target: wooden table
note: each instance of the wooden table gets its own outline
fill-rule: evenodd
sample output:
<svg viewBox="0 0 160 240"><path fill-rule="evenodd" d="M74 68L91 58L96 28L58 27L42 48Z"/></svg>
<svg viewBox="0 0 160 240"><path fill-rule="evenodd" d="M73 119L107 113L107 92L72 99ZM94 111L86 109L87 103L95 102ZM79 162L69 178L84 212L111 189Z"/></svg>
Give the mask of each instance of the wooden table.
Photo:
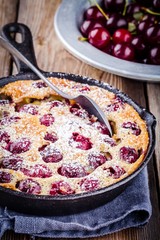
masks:
<svg viewBox="0 0 160 240"><path fill-rule="evenodd" d="M156 240L160 239L160 216L159 212L160 196L158 196L160 192L160 129L160 84L138 82L138 81L122 78L109 73L98 70L88 65L77 59L67 52L55 34L53 26L53 18L56 10L60 3L60 0L0 0L0 26L12 22L19 22L28 25L33 35L34 45L39 67L44 70L49 71L54 71L69 72L77 74L89 76L96 79L107 82L125 92L137 102L151 111L157 118L157 129L156 134L157 142L155 152L153 158L149 164L148 168L149 174L149 181L151 198L153 209L153 214L148 224L142 228L127 229L104 237L93 238L93 240L146 240ZM1 61L0 68L0 77L10 75L14 69L10 56L4 49L0 48L0 57ZM16 234L8 230L1 239L4 240L26 240L31 239L29 235ZM36 240L40 240L43 238L36 238Z"/></svg>

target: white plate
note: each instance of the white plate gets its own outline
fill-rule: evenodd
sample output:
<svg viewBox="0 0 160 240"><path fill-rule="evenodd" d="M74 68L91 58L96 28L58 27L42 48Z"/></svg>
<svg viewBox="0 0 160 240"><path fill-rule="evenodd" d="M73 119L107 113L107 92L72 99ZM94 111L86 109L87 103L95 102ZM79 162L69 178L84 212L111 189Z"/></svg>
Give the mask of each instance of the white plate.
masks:
<svg viewBox="0 0 160 240"><path fill-rule="evenodd" d="M119 59L104 53L91 45L87 42L78 41L78 37L82 35L81 34L78 28L80 23L82 20L84 10L89 7L89 1L85 0L63 0L57 11L54 18L54 27L57 34L60 40L68 51L81 60L89 64L90 65L102 70L121 76L137 80L147 81L154 82L160 82L160 65L151 65L136 63L131 62Z"/></svg>

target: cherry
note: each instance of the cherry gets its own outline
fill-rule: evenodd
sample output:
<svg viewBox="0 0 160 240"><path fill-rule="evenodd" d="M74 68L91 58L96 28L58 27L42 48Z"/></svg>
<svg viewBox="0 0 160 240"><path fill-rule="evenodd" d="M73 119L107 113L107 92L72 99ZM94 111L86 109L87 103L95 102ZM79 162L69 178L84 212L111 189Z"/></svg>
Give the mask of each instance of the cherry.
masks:
<svg viewBox="0 0 160 240"><path fill-rule="evenodd" d="M47 127L53 124L54 120L54 116L53 118L52 114L44 114L40 119L40 123L43 125L47 126Z"/></svg>
<svg viewBox="0 0 160 240"><path fill-rule="evenodd" d="M139 52L140 51L141 52L145 50L146 48L146 46L143 40L142 36L134 36L132 39L131 44L133 45L134 49L138 51Z"/></svg>
<svg viewBox="0 0 160 240"><path fill-rule="evenodd" d="M151 44L153 45L154 44L160 44L160 25L156 24L152 26L151 26L147 29L145 33L146 41Z"/></svg>
<svg viewBox="0 0 160 240"><path fill-rule="evenodd" d="M97 7L98 6L92 6L88 8L84 13L84 19L91 20L91 19L98 20L105 20L105 17L104 16Z"/></svg>
<svg viewBox="0 0 160 240"><path fill-rule="evenodd" d="M36 82L32 84L33 87L38 88L44 88L48 87L46 83L44 82Z"/></svg>
<svg viewBox="0 0 160 240"><path fill-rule="evenodd" d="M153 0L153 5L156 9L159 8L160 10L160 0Z"/></svg>
<svg viewBox="0 0 160 240"><path fill-rule="evenodd" d="M16 171L20 169L22 165L23 161L22 157L16 156L17 155L13 155L9 156L2 158L0 166L1 166L1 168L16 170Z"/></svg>
<svg viewBox="0 0 160 240"><path fill-rule="evenodd" d="M80 187L82 191L86 191L88 192L96 190L99 188L99 181L96 179L89 178L91 179L86 178L84 179L82 179L79 183Z"/></svg>
<svg viewBox="0 0 160 240"><path fill-rule="evenodd" d="M121 29L117 29L114 33L112 38L114 43L116 44L117 43L130 43L132 39L132 36L130 32L126 29L119 28Z"/></svg>
<svg viewBox="0 0 160 240"><path fill-rule="evenodd" d="M18 121L20 118L21 117L15 116L10 116L12 117L6 116L4 116L0 121L0 125L7 125L18 122Z"/></svg>
<svg viewBox="0 0 160 240"><path fill-rule="evenodd" d="M106 157L102 154L100 153L98 154L90 153L88 156L89 165L95 169L106 162L107 161Z"/></svg>
<svg viewBox="0 0 160 240"><path fill-rule="evenodd" d="M132 133L137 136L140 135L141 131L141 130L137 124L138 123L132 122L124 122L122 125L123 128L127 129L131 129Z"/></svg>
<svg viewBox="0 0 160 240"><path fill-rule="evenodd" d="M64 103L60 101L56 100L55 100L51 102L50 101L51 108L50 106L50 110L55 107L65 106L64 105Z"/></svg>
<svg viewBox="0 0 160 240"><path fill-rule="evenodd" d="M106 45L108 46L105 46L102 50L103 52L108 54L111 55L112 55L112 53L114 45L112 41L111 41Z"/></svg>
<svg viewBox="0 0 160 240"><path fill-rule="evenodd" d="M87 111L81 108L79 104L73 104L70 108L70 112L76 116L80 117L84 119L88 117L89 117L89 115Z"/></svg>
<svg viewBox="0 0 160 240"><path fill-rule="evenodd" d="M29 150L31 146L31 144L30 140L27 139L27 138L24 138L20 139L14 142L8 142L8 143L5 148L8 151L14 154L19 154L25 152Z"/></svg>
<svg viewBox="0 0 160 240"><path fill-rule="evenodd" d="M159 65L160 65L160 45L158 45L154 47L149 50L148 56L148 60L150 64Z"/></svg>
<svg viewBox="0 0 160 240"><path fill-rule="evenodd" d="M0 171L0 183L10 183L12 179L12 175L9 173L2 171Z"/></svg>
<svg viewBox="0 0 160 240"><path fill-rule="evenodd" d="M104 0L104 4L107 11L112 11L112 13L115 9L115 6L117 8L119 12L122 12L124 9L125 4L125 0Z"/></svg>
<svg viewBox="0 0 160 240"><path fill-rule="evenodd" d="M116 141L113 139L108 137L104 139L104 142L108 143L111 147L117 146L116 145Z"/></svg>
<svg viewBox="0 0 160 240"><path fill-rule="evenodd" d="M44 135L44 139L53 143L57 141L58 139L57 134L54 132L46 132L45 137Z"/></svg>
<svg viewBox="0 0 160 240"><path fill-rule="evenodd" d="M95 128L99 130L99 132L105 135L110 135L110 133L106 125L100 122L97 121L95 122L91 125L95 127Z"/></svg>
<svg viewBox="0 0 160 240"><path fill-rule="evenodd" d="M6 131L0 131L0 142L4 141L4 142L8 143L10 141L10 137Z"/></svg>
<svg viewBox="0 0 160 240"><path fill-rule="evenodd" d="M26 104L22 106L21 107L17 105L16 106L15 110L18 112L23 112L28 113L34 115L38 114L37 106L35 106L31 104Z"/></svg>
<svg viewBox="0 0 160 240"><path fill-rule="evenodd" d="M113 166L115 167L111 167L107 168L107 171L109 171L109 175L116 179L121 177L122 175L126 173L126 172L123 167L122 169L120 166Z"/></svg>
<svg viewBox="0 0 160 240"><path fill-rule="evenodd" d="M84 166L81 165L77 163L73 163L71 164L64 164L60 167L58 168L58 172L59 174L68 178L78 178L83 177L89 174L87 172L84 167Z"/></svg>
<svg viewBox="0 0 160 240"><path fill-rule="evenodd" d="M40 153L42 156L42 160L47 163L51 163L49 162L55 163L61 161L63 158L63 156L61 152L52 145L49 145L41 149L39 149Z"/></svg>
<svg viewBox="0 0 160 240"><path fill-rule="evenodd" d="M52 183L50 191L50 195L66 195L73 194L76 192L70 187L69 183L68 183L64 181L58 181L53 183Z"/></svg>
<svg viewBox="0 0 160 240"><path fill-rule="evenodd" d="M153 22L148 19L145 20L141 21L140 21L137 27L137 30L139 34L142 34L146 32L149 27L153 25Z"/></svg>
<svg viewBox="0 0 160 240"><path fill-rule="evenodd" d="M127 5L126 14L126 15L131 16L135 17L134 16L134 14L142 12L141 7L141 5L137 3L131 3Z"/></svg>
<svg viewBox="0 0 160 240"><path fill-rule="evenodd" d="M16 184L16 188L20 189L19 190L28 194L40 194L41 190L41 187L39 183L38 182L31 179L26 179L24 180L18 181Z"/></svg>
<svg viewBox="0 0 160 240"><path fill-rule="evenodd" d="M0 105L3 105L10 104L10 100L6 99L0 99Z"/></svg>
<svg viewBox="0 0 160 240"><path fill-rule="evenodd" d="M106 108L105 110L110 112L114 112L120 110L122 108L124 108L124 102L122 98L121 100L121 98L117 96L117 97L112 100L113 103L109 104Z"/></svg>
<svg viewBox="0 0 160 240"><path fill-rule="evenodd" d="M114 56L121 59L125 60L132 61L135 59L135 52L133 47L130 43L130 45L125 43L118 43L114 46L113 51L113 56Z"/></svg>
<svg viewBox="0 0 160 240"><path fill-rule="evenodd" d="M88 40L90 44L100 49L104 48L107 44L109 44L111 38L110 34L108 30L102 27L98 27L100 28L95 28L90 31L88 35Z"/></svg>
<svg viewBox="0 0 160 240"><path fill-rule="evenodd" d="M44 165L42 164L35 164L37 165L26 167L28 166L21 168L21 170L24 174L25 175L31 177L47 178L51 177L52 175L52 174L51 170Z"/></svg>
<svg viewBox="0 0 160 240"><path fill-rule="evenodd" d="M139 157L139 152L137 152L134 148L126 147L121 147L120 152L120 158L125 161L129 163L133 163L136 162L136 161Z"/></svg>
<svg viewBox="0 0 160 240"><path fill-rule="evenodd" d="M84 37L88 37L89 32L93 29L96 28L100 27L104 27L105 24L100 20L95 20L91 19L93 20L85 20L80 27L80 30L82 34Z"/></svg>
<svg viewBox="0 0 160 240"><path fill-rule="evenodd" d="M110 14L109 18L106 23L106 28L112 33L116 30L120 28L128 29L128 23L125 17L118 13L114 13Z"/></svg>
<svg viewBox="0 0 160 240"><path fill-rule="evenodd" d="M83 150L87 150L92 148L92 142L91 144L90 139L83 136L76 132L72 133L72 138L71 138L69 143L71 144L69 145L76 146L74 147L79 148Z"/></svg>

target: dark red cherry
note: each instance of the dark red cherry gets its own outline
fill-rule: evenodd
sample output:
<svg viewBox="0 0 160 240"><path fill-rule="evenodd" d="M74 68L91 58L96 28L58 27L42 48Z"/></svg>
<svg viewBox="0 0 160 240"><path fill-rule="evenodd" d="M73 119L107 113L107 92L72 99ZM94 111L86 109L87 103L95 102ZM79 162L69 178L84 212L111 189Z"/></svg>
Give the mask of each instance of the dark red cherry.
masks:
<svg viewBox="0 0 160 240"><path fill-rule="evenodd" d="M40 123L43 125L47 126L47 127L53 124L54 120L54 118L52 114L47 114L43 115L40 119Z"/></svg>
<svg viewBox="0 0 160 240"><path fill-rule="evenodd" d="M6 131L0 131L0 142L4 141L4 142L8 143L10 141L10 137Z"/></svg>
<svg viewBox="0 0 160 240"><path fill-rule="evenodd" d="M154 47L149 50L148 56L148 60L150 64L159 65L160 65L160 45L158 45Z"/></svg>
<svg viewBox="0 0 160 240"><path fill-rule="evenodd" d="M11 101L8 99L0 99L0 105L3 105L10 104Z"/></svg>
<svg viewBox="0 0 160 240"><path fill-rule="evenodd" d="M82 34L84 37L88 37L89 32L93 29L96 28L100 27L104 27L104 25L105 25L103 21L99 20L95 20L91 19L93 20L85 20L80 27L80 30Z"/></svg>
<svg viewBox="0 0 160 240"><path fill-rule="evenodd" d="M13 123L17 123L20 118L21 117L15 116L10 116L12 117L6 116L5 116L0 120L0 124L3 125L9 125Z"/></svg>
<svg viewBox="0 0 160 240"><path fill-rule="evenodd" d="M95 122L91 125L95 127L95 128L99 130L99 132L105 135L110 135L110 133L106 125L100 122L97 121Z"/></svg>
<svg viewBox="0 0 160 240"><path fill-rule="evenodd" d="M109 175L116 179L121 177L122 175L126 173L126 171L124 170L125 169L119 166L113 166L115 167L111 167L107 168L107 171L109 171Z"/></svg>
<svg viewBox="0 0 160 240"><path fill-rule="evenodd" d="M51 100L50 105L51 105L50 110L55 107L65 106L64 105L64 103L60 101L56 100L52 101Z"/></svg>
<svg viewBox="0 0 160 240"><path fill-rule="evenodd" d="M107 161L106 157L102 154L101 153L97 154L96 153L94 154L95 153L90 153L88 156L89 165L95 169L106 162Z"/></svg>
<svg viewBox="0 0 160 240"><path fill-rule="evenodd" d="M21 112L30 113L28 114L34 115L38 114L37 106L30 104L26 104L22 106L21 107L17 105L16 107L16 111Z"/></svg>
<svg viewBox="0 0 160 240"><path fill-rule="evenodd" d="M160 44L160 26L159 24L155 24L155 25L149 27L146 31L145 36L145 40L149 43L153 45L155 44L157 44L155 45Z"/></svg>
<svg viewBox="0 0 160 240"><path fill-rule="evenodd" d="M98 6L92 6L87 9L86 10L84 13L84 19L91 20L91 19L98 20L105 20L105 17L104 16L97 7Z"/></svg>
<svg viewBox="0 0 160 240"><path fill-rule="evenodd" d="M47 163L51 163L49 162L55 163L61 161L63 158L63 156L61 152L53 146L51 145L49 145L44 148L42 148L42 151L40 148L40 153L42 156L43 161Z"/></svg>
<svg viewBox="0 0 160 240"><path fill-rule="evenodd" d="M112 33L114 33L114 31L120 28L127 29L128 29L128 23L125 17L118 13L114 13L110 14L109 18L106 23L106 28Z"/></svg>
<svg viewBox="0 0 160 240"><path fill-rule="evenodd" d="M24 180L18 181L16 184L16 188L17 188L21 191L28 194L40 194L41 192L41 187L39 183L38 182L31 179L26 179Z"/></svg>
<svg viewBox="0 0 160 240"><path fill-rule="evenodd" d="M90 31L88 35L88 39L89 43L97 48L102 49L109 44L111 38L110 34L108 30L102 27L98 27L100 28L95 28Z"/></svg>
<svg viewBox="0 0 160 240"><path fill-rule="evenodd" d="M16 170L16 171L20 169L22 165L23 160L22 157L16 156L17 155L13 155L9 156L2 158L0 166L1 166L1 168Z"/></svg>
<svg viewBox="0 0 160 240"><path fill-rule="evenodd" d="M117 97L113 99L111 104L108 105L105 110L110 112L114 112L120 110L122 108L124 108L124 103L123 99L119 98L121 97Z"/></svg>
<svg viewBox="0 0 160 240"><path fill-rule="evenodd" d="M139 134L140 136L141 130L137 124L138 123L132 122L124 122L122 125L122 127L126 129L130 129L134 135L138 136Z"/></svg>
<svg viewBox="0 0 160 240"><path fill-rule="evenodd" d="M108 137L104 139L104 142L108 143L109 145L113 147L117 145L115 140L111 138Z"/></svg>
<svg viewBox="0 0 160 240"><path fill-rule="evenodd" d="M84 178L86 179L83 179L79 182L81 190L84 191L90 192L91 191L97 190L99 187L99 183L98 179L94 179L90 178L91 179L87 178Z"/></svg>
<svg viewBox="0 0 160 240"><path fill-rule="evenodd" d="M89 115L87 111L81 108L79 104L75 104L70 107L70 112L76 116L80 117L84 119L88 117L89 117Z"/></svg>
<svg viewBox="0 0 160 240"><path fill-rule="evenodd" d="M48 85L44 82L36 82L32 84L33 87L38 88L46 88L47 86Z"/></svg>
<svg viewBox="0 0 160 240"><path fill-rule="evenodd" d="M10 183L12 179L12 175L9 173L2 171L0 171L0 183Z"/></svg>
<svg viewBox="0 0 160 240"><path fill-rule="evenodd" d="M25 165L22 169L21 167L21 171L25 174L24 175L31 177L46 178L48 178L52 176L52 171L46 166L42 164L35 164L37 165L27 167L27 165L25 168Z"/></svg>
<svg viewBox="0 0 160 240"><path fill-rule="evenodd" d="M50 195L67 195L75 193L75 191L70 187L69 183L68 183L64 181L58 181L53 183L52 183L50 191Z"/></svg>
<svg viewBox="0 0 160 240"><path fill-rule="evenodd" d="M132 34L126 29L125 29L119 28L121 29L117 29L114 33L112 38L114 43L116 44L117 43L130 43L132 39Z"/></svg>
<svg viewBox="0 0 160 240"><path fill-rule="evenodd" d="M113 11L115 11L115 7L119 12L123 12L125 4L125 0L104 0L104 4L107 11L115 12Z"/></svg>
<svg viewBox="0 0 160 240"><path fill-rule="evenodd" d="M57 141L58 139L57 134L54 132L46 132L45 137L44 135L44 139L53 143Z"/></svg>
<svg viewBox="0 0 160 240"><path fill-rule="evenodd" d="M135 58L135 52L133 46L129 44L123 43L118 43L114 46L113 51L113 56L121 59L129 61L133 61Z"/></svg>
<svg viewBox="0 0 160 240"><path fill-rule="evenodd" d="M83 150L87 150L92 148L92 144L89 138L85 137L82 135L76 132L72 133L72 139L71 137L69 144L70 142L70 145L75 147L78 148L82 149Z"/></svg>
<svg viewBox="0 0 160 240"><path fill-rule="evenodd" d="M153 26L153 22L148 19L144 20L143 20L139 22L137 26L137 30L139 35L145 33L150 26ZM144 38L143 40L145 40Z"/></svg>
<svg viewBox="0 0 160 240"><path fill-rule="evenodd" d="M58 172L59 174L68 178L78 178L83 177L89 174L87 172L84 167L84 166L81 165L77 163L72 163L74 164L65 164L58 168Z"/></svg>
<svg viewBox="0 0 160 240"><path fill-rule="evenodd" d="M142 54L140 52L144 51L146 47L146 46L143 40L142 36L136 36L138 35L134 36L133 37L131 43L133 46L136 51L137 49L137 53L138 53Z"/></svg>
<svg viewBox="0 0 160 240"><path fill-rule="evenodd" d="M29 150L31 146L31 144L30 140L26 139L27 138L24 138L20 139L14 142L8 142L8 143L5 148L8 151L14 154L19 154L25 152Z"/></svg>
<svg viewBox="0 0 160 240"><path fill-rule="evenodd" d="M157 10L157 8L160 9L160 0L153 0L153 5Z"/></svg>
<svg viewBox="0 0 160 240"><path fill-rule="evenodd" d="M122 147L120 150L120 158L125 161L129 163L133 163L136 162L136 161L139 157L139 152L137 152L134 148L128 147Z"/></svg>

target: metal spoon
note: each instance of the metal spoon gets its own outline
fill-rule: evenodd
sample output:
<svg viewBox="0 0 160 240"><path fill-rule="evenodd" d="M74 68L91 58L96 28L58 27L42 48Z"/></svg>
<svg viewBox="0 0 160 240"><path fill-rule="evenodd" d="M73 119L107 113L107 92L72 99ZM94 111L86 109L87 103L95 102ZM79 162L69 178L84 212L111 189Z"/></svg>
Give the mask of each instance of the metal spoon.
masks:
<svg viewBox="0 0 160 240"><path fill-rule="evenodd" d="M70 95L65 93L51 83L31 62L29 62L27 58L23 55L4 37L2 32L0 32L0 44L12 54L27 65L38 77L44 81L47 85L61 96L67 99L74 100L81 105L82 108L86 109L88 113L92 114L97 117L100 122L106 125L109 131L111 136L112 136L112 132L111 127L108 121L108 120L101 109L100 108L92 99L87 96L81 95L74 97Z"/></svg>

